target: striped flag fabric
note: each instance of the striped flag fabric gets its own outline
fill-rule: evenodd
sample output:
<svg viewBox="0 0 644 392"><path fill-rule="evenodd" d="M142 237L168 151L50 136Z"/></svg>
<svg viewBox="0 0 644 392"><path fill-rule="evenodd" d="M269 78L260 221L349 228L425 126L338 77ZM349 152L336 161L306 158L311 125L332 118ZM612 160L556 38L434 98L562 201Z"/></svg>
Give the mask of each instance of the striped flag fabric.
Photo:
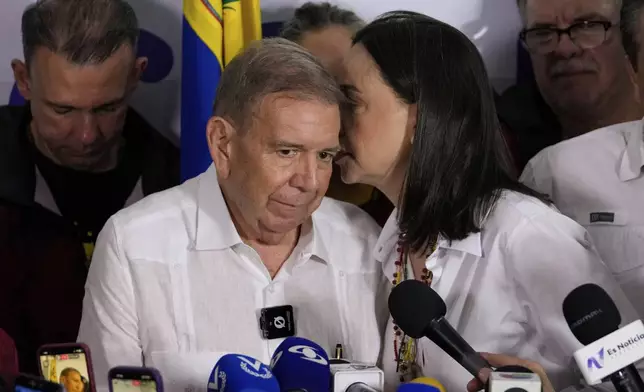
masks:
<svg viewBox="0 0 644 392"><path fill-rule="evenodd" d="M230 60L254 40L261 39L261 9L259 0L184 0L183 5L182 70L181 103L181 169L182 181L191 178L203 172L212 162L208 149L206 138L206 126L211 114L217 86L223 70Z"/></svg>

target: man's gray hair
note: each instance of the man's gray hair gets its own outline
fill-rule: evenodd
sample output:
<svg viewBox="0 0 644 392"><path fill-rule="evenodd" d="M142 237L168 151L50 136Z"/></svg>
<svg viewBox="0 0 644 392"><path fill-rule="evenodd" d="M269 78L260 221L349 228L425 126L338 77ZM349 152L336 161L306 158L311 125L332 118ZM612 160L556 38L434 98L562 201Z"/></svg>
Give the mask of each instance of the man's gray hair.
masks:
<svg viewBox="0 0 644 392"><path fill-rule="evenodd" d="M527 4L527 0L516 0L519 10L522 22L523 22L524 26L527 24L527 17L526 12ZM619 10L621 9L623 0L609 0L615 2L617 8L615 9Z"/></svg>
<svg viewBox="0 0 644 392"><path fill-rule="evenodd" d="M344 105L344 95L333 77L314 56L297 44L282 38L268 38L254 42L227 65L220 79L213 108L213 114L229 121L240 131L246 131L256 114L263 99L269 95L281 93L292 98L310 101L318 101L332 105Z"/></svg>
<svg viewBox="0 0 644 392"><path fill-rule="evenodd" d="M644 0L622 0L623 2L621 10L621 20L622 40L624 48L635 71L638 71L637 62L638 54L641 49L641 31L642 11L644 8Z"/></svg>
<svg viewBox="0 0 644 392"><path fill-rule="evenodd" d="M360 18L352 11L338 7L327 2L315 3L317 2L307 2L295 10L294 16L288 21L284 25L281 31L281 37L288 39L292 41L299 42L305 33L317 31L332 26L342 26L346 27L354 33L365 25L364 21Z"/></svg>
<svg viewBox="0 0 644 392"><path fill-rule="evenodd" d="M139 33L138 20L132 7L124 0L39 0L34 4L28 6L22 16L22 38L25 61L28 65L37 47L44 47L55 53L63 56L69 61L77 65L94 64L99 64L107 59L125 44L130 45L135 52Z"/></svg>

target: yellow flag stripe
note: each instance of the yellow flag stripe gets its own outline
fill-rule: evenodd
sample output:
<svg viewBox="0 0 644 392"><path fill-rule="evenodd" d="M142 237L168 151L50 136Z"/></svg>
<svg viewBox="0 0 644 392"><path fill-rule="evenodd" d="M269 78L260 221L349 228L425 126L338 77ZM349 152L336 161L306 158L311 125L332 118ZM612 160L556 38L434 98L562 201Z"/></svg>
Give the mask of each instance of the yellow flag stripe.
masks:
<svg viewBox="0 0 644 392"><path fill-rule="evenodd" d="M184 16L197 35L208 47L215 55L220 63L221 62L223 51L222 41L221 38L224 31L221 18L222 10L222 0L184 0L183 7Z"/></svg>
<svg viewBox="0 0 644 392"><path fill-rule="evenodd" d="M224 48L224 66L226 65L251 42L262 38L261 23L261 12L259 0L224 0L223 6Z"/></svg>
<svg viewBox="0 0 644 392"><path fill-rule="evenodd" d="M242 15L243 17L243 22L244 36L246 44L262 38L261 9L259 0L242 0L242 6L244 11Z"/></svg>

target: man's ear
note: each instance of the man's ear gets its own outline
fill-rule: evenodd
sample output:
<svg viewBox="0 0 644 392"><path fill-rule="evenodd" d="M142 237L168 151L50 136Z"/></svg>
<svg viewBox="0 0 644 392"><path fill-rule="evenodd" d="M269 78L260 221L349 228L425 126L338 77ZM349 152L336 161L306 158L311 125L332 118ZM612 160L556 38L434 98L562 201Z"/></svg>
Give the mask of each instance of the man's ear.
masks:
<svg viewBox="0 0 644 392"><path fill-rule="evenodd" d="M31 88L31 82L29 76L29 72L28 68L24 62L17 59L11 61L11 66L13 71L14 77L18 90L25 100L30 100L32 95Z"/></svg>
<svg viewBox="0 0 644 392"><path fill-rule="evenodd" d="M216 168L219 178L224 179L228 178L230 173L232 152L232 141L236 135L236 130L231 123L222 117L214 116L208 121L207 128L207 137L210 153Z"/></svg>
<svg viewBox="0 0 644 392"><path fill-rule="evenodd" d="M136 88L141 78L142 74L148 66L148 57L140 57L135 59L135 63L130 76L129 85L129 89L132 93Z"/></svg>

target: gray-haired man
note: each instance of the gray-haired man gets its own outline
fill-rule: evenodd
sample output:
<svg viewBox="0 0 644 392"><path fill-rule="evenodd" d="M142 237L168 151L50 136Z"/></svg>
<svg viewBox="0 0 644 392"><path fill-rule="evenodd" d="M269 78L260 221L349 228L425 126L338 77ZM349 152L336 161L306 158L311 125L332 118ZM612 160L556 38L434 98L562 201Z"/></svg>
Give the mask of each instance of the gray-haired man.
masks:
<svg viewBox="0 0 644 392"><path fill-rule="evenodd" d="M143 365L159 368L173 390L202 389L207 383L207 378L219 357L226 353L248 354L267 364L282 339L265 339L264 333L283 336L289 322L261 325L257 320L264 309L273 319L289 317L288 305L293 307L296 334L313 340L329 351L340 342L352 360L375 363L378 359L387 312L383 305L387 282L372 254L380 229L368 215L353 205L324 198L331 174L332 160L339 148L340 108L343 96L331 75L314 57L298 45L283 39L260 40L234 59L224 70L206 133L214 164L203 174L175 188L150 197L110 218L99 238L88 279L79 339L92 348L96 374L103 374L114 365Z"/></svg>

